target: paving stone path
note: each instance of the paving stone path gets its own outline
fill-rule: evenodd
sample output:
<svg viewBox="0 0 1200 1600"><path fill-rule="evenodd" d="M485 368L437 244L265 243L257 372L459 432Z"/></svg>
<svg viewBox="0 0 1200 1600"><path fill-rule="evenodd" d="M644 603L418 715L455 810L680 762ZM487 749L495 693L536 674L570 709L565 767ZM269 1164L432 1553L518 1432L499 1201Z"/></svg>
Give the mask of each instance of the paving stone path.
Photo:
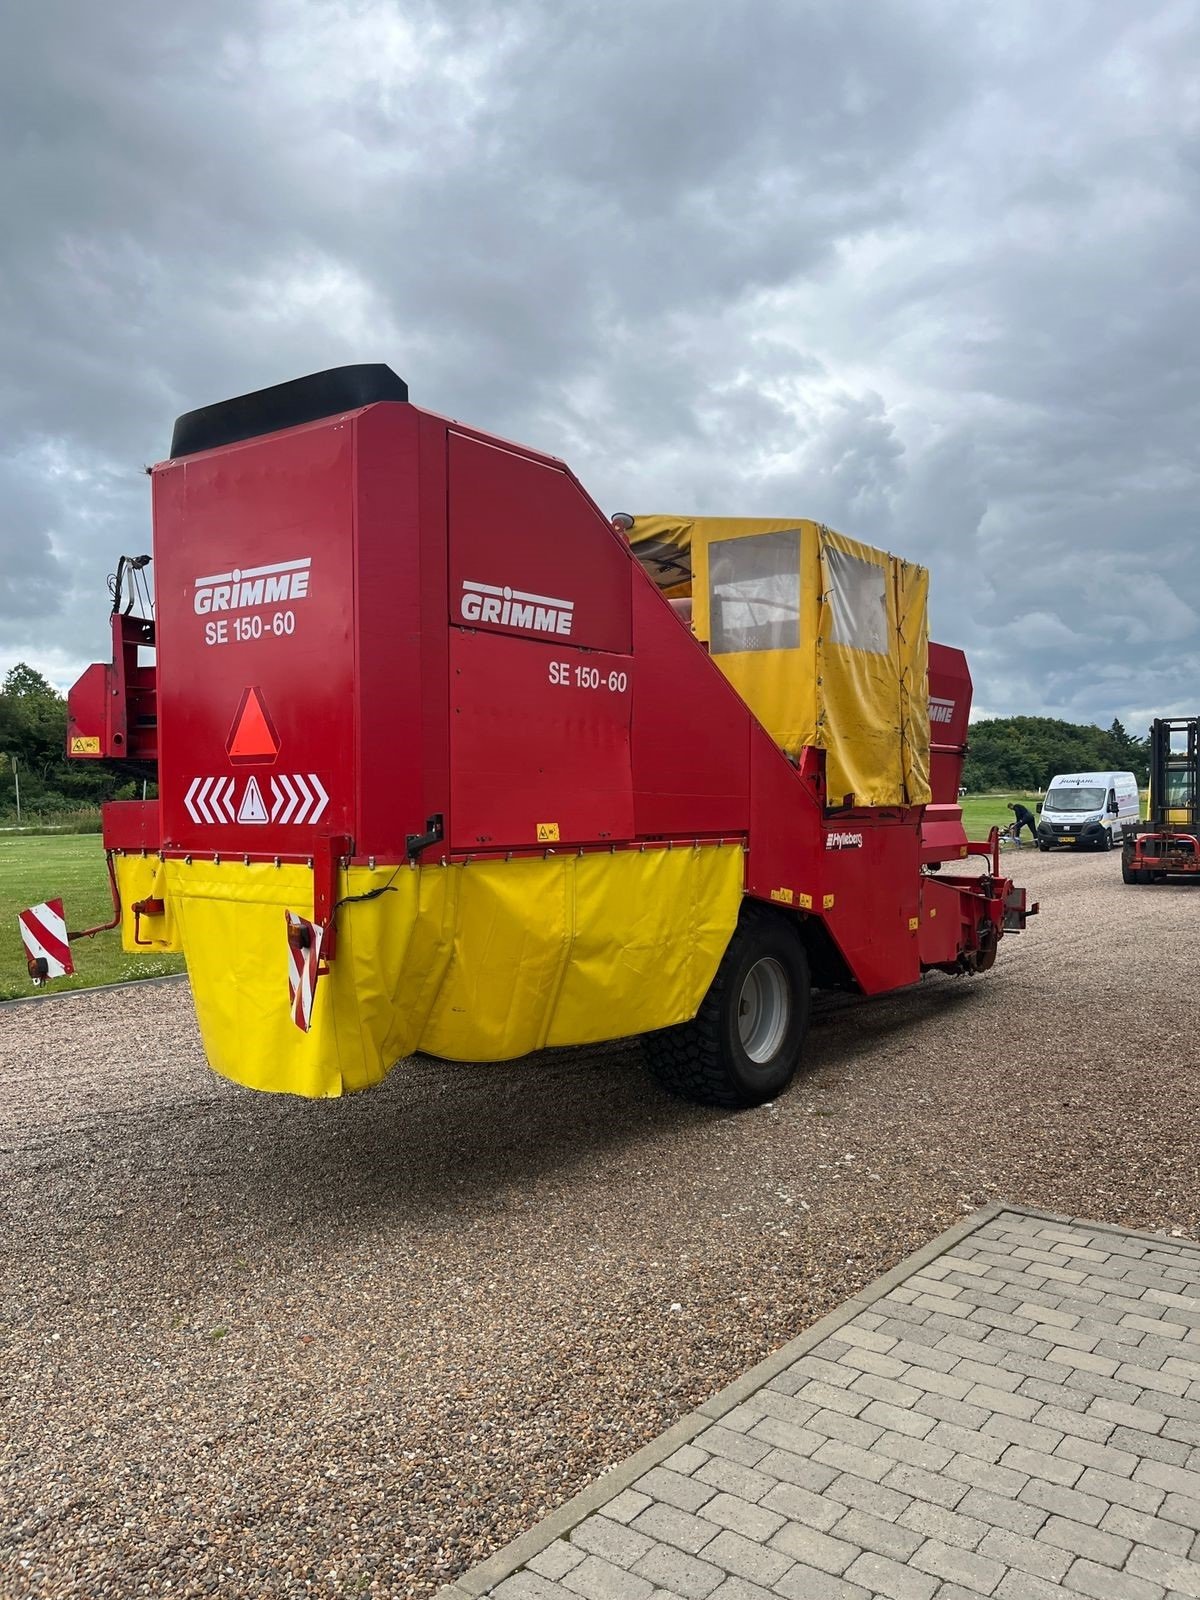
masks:
<svg viewBox="0 0 1200 1600"><path fill-rule="evenodd" d="M497 1600L944 1600L1033 1600L1062 1595L1124 1600L1200 1597L1200 1245L1011 1209L998 1209L951 1231L679 1424L660 1440L443 1593L451 1600L495 1595Z"/></svg>

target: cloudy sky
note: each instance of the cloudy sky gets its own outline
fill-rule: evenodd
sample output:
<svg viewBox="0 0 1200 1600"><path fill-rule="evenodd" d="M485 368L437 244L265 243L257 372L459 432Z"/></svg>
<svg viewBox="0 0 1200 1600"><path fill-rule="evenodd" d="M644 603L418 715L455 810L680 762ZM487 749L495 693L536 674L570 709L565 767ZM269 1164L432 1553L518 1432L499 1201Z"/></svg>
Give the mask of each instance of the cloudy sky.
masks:
<svg viewBox="0 0 1200 1600"><path fill-rule="evenodd" d="M385 360L407 379L416 402L565 457L604 509L811 516L931 566L934 635L968 649L980 713L1041 713L1143 729L1152 714L1200 708L1200 11L1191 0L480 0L41 0L0 6L0 670L24 658L65 688L87 661L107 655L105 578L120 554L149 548L146 464L165 456L177 412L341 362Z"/></svg>

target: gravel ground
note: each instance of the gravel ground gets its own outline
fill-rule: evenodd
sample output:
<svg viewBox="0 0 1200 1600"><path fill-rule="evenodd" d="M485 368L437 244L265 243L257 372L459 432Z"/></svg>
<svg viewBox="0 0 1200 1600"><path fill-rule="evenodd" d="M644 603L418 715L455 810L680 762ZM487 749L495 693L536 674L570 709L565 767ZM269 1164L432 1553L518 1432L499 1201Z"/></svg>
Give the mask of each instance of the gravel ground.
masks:
<svg viewBox="0 0 1200 1600"><path fill-rule="evenodd" d="M234 1089L206 1071L183 985L137 987L0 1010L0 1204L4 1207L0 1292L0 1595L37 1596L425 1595L509 1539L738 1373L976 1205L998 1198L1134 1226L1200 1234L1200 1048L1194 936L1200 887L1123 887L1116 856L1009 855L1045 909L982 980L932 979L908 994L866 1004L831 1002L816 1021L806 1073L777 1105L734 1116L670 1102L641 1073L636 1048L613 1046L489 1068L410 1062L374 1093L342 1102L293 1102Z"/></svg>

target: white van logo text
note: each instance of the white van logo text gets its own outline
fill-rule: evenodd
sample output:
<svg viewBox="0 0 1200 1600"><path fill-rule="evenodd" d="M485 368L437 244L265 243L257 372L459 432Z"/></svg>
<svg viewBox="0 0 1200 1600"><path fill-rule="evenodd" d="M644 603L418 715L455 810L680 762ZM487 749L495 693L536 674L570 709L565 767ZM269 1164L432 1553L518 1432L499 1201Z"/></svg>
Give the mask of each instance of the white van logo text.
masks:
<svg viewBox="0 0 1200 1600"><path fill-rule="evenodd" d="M251 609L261 606L305 599L309 594L311 557L245 569L236 568L229 572L195 579L193 604L196 615L205 615L213 612Z"/></svg>
<svg viewBox="0 0 1200 1600"><path fill-rule="evenodd" d="M460 610L463 621L489 623L559 636L569 636L572 630L574 606L575 602L517 590L507 586L500 587L463 580Z"/></svg>

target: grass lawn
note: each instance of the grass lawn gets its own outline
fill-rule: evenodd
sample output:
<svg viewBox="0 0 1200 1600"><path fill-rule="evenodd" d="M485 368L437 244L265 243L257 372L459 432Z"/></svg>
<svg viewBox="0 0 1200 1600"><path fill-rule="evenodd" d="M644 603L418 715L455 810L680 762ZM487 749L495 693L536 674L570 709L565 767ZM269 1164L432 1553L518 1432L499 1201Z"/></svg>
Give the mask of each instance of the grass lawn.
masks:
<svg viewBox="0 0 1200 1600"><path fill-rule="evenodd" d="M1044 797L1036 792L1012 791L982 794L970 794L960 799L965 827L972 840L985 839L992 824L1004 828L1014 820L1012 814L1007 808L1010 803L1022 803L1037 816L1037 803ZM1144 818L1148 813L1148 791L1141 790L1141 814ZM1021 836L1024 843L1030 842L1027 828Z"/></svg>
<svg viewBox="0 0 1200 1600"><path fill-rule="evenodd" d="M41 992L105 984L183 971L182 956L161 954L129 955L121 950L119 929L71 942L76 975L51 982L44 991L35 990L28 979L24 951L15 917L20 909L50 898L62 898L69 930L108 921L113 914L102 840L99 834L0 835L0 1001Z"/></svg>
<svg viewBox="0 0 1200 1600"><path fill-rule="evenodd" d="M986 839L988 831L993 825L1004 828L1013 822L1013 814L1007 808L1010 803L1022 803L1036 815L1038 801L1041 797L1035 793L1013 791L987 794L969 794L960 800L965 827L969 837L974 840ZM1027 841L1029 837L1027 829L1023 836Z"/></svg>

